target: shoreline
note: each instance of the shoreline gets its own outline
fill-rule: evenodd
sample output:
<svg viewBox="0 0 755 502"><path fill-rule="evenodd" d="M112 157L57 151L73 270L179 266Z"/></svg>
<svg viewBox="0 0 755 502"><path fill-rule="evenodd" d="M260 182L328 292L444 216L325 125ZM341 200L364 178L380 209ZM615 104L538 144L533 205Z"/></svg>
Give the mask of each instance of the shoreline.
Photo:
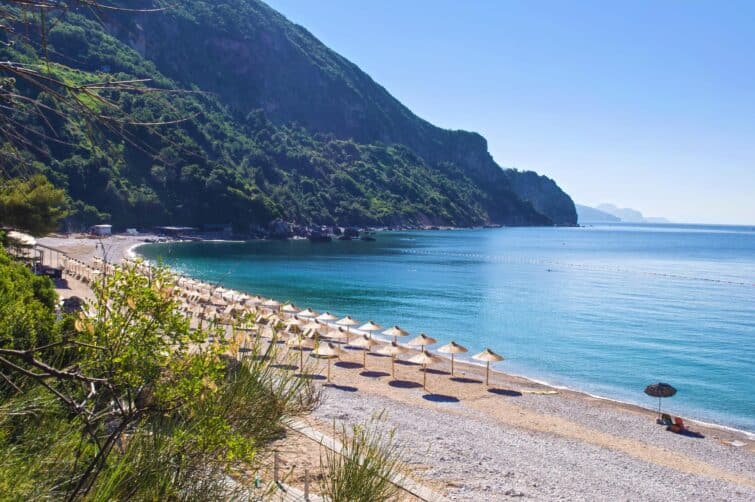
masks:
<svg viewBox="0 0 755 502"><path fill-rule="evenodd" d="M459 383L448 377L449 359L435 365L426 373L429 391L422 391L415 382L423 380L417 366L396 362L397 382L389 381L390 358L373 354L367 355L369 371L358 373L363 353L348 349L333 369L333 384L321 386L326 399L310 420L325 433L333 423L354 423L368 419L371 413L384 408L390 425L397 428L410 453L417 475L455 500L497 500L521 493L539 499L558 499L563 494L593 494L593 499L613 499L622 492L611 492L609 485L622 475L640 481L650 467L661 481L654 479L656 494L629 483L620 488L637 499L662 500L676 499L677 490L697 489L736 501L755 498L755 445L752 433L724 425L688 419L693 430L704 433L703 440L674 434L655 424L656 411L646 407L491 368L491 390L481 386L485 366L458 357L455 367ZM116 238L123 257L136 256L145 236ZM469 465L478 465L477 458L487 458L502 470L469 469ZM442 437L457 437L454 441L425 454L421 452ZM572 469L579 469L583 484L571 484ZM690 475L695 476L692 488L682 487ZM688 492L687 497L707 498L696 492ZM471 447L485 436L486 444ZM324 371L324 362L317 361L319 371ZM361 373L373 373L381 376L363 377ZM90 257L95 253L92 239Z"/></svg>
<svg viewBox="0 0 755 502"><path fill-rule="evenodd" d="M535 385L543 386L556 391L565 391L582 395L588 398L601 400L625 407L633 407L645 413L657 414L657 410L637 403L599 394L594 394L578 387L555 383L536 376L511 372L498 369L491 365L490 369L491 377L494 373L504 377L512 377L525 380ZM702 419L684 416L685 421L707 428L720 430L722 432L739 435L749 441L755 441L755 430L751 431L722 423L707 421ZM139 247L150 244L166 244L162 243L139 242L134 244L127 249L125 254L128 259L140 258L148 264L153 265L150 261L137 253ZM455 357L456 366L472 366L478 368L485 368L484 364L476 362L464 354L460 354ZM378 333L371 336L381 341L389 343L390 338ZM444 354L437 353L430 350L435 355L450 363L450 358ZM237 242L235 241L209 240L204 242ZM240 293L255 294L260 292L248 291L239 291ZM410 348L400 342L399 345ZM353 329L354 334L359 330ZM201 279L191 277L196 280Z"/></svg>
<svg viewBox="0 0 755 502"><path fill-rule="evenodd" d="M497 374L503 377L511 377L525 380L535 385L542 386L557 391L563 391L578 394L588 398L601 400L625 407L632 407L645 413L657 414L657 410L637 403L599 394L594 394L580 388L556 383L532 375L515 373L501 370L491 365L490 371L491 375ZM112 236L129 242L124 246L118 246L121 255L114 258L113 263L120 263L122 258L131 259L139 258L151 265L149 260L138 254L137 249L142 246L150 244L166 244L179 241L157 242L147 242L147 239L153 239L157 236L150 234L141 234L137 236L131 236L119 234ZM739 435L747 441L755 441L755 432L722 423L709 421L697 418L685 418L685 420L703 427L718 430L722 432ZM478 368L485 368L484 364L478 363L464 355L457 355L455 360L458 367L462 365ZM374 337L382 341L389 341L389 339L380 334L375 334ZM445 355L432 352L436 355L450 362L450 358ZM237 242L225 240L208 240L203 242ZM248 291L247 294L257 294L257 292Z"/></svg>

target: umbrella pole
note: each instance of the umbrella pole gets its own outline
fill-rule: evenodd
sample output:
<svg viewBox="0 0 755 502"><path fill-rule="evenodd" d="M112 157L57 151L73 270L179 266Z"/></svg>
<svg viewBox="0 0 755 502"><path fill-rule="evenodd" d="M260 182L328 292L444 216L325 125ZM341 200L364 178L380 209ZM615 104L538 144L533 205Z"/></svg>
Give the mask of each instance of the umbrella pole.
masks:
<svg viewBox="0 0 755 502"><path fill-rule="evenodd" d="M300 342L299 348L300 352L300 373L303 373L303 349Z"/></svg>
<svg viewBox="0 0 755 502"><path fill-rule="evenodd" d="M427 390L426 383L427 374L426 369L427 368L424 364L422 369L423 371L423 388L425 391Z"/></svg>
<svg viewBox="0 0 755 502"><path fill-rule="evenodd" d="M486 362L486 374L485 383L486 387L489 386L489 371L490 361Z"/></svg>
<svg viewBox="0 0 755 502"><path fill-rule="evenodd" d="M366 369L366 359L367 349L364 349L363 354L363 369L367 370Z"/></svg>
<svg viewBox="0 0 755 502"><path fill-rule="evenodd" d="M326 360L328 361L327 370L327 382L330 383L331 379L330 374L331 376L331 359L329 358Z"/></svg>
<svg viewBox="0 0 755 502"><path fill-rule="evenodd" d="M659 395L659 407L658 411L659 415L659 421L661 418L661 398Z"/></svg>
<svg viewBox="0 0 755 502"><path fill-rule="evenodd" d="M454 355L452 352L451 359L451 376L455 375L454 374Z"/></svg>
<svg viewBox="0 0 755 502"><path fill-rule="evenodd" d="M392 379L395 379L395 356L391 356L392 366L392 373L391 375Z"/></svg>

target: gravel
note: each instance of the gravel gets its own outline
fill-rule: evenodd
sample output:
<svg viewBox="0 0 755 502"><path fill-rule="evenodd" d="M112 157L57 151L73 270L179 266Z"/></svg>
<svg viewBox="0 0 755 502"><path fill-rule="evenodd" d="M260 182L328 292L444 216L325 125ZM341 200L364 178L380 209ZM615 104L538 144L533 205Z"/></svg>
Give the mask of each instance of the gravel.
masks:
<svg viewBox="0 0 755 502"><path fill-rule="evenodd" d="M453 500L468 501L523 499L546 500L656 500L666 502L676 500L755 500L755 489L718 479L685 473L637 459L629 455L557 435L506 427L479 412L466 409L463 404L450 405L447 411L418 406L414 407L380 396L357 392L352 393L325 388L326 398L313 417L331 425L333 420L351 423L365 421L378 411L385 410L391 426L396 428L398 438L406 448L410 465L428 479L446 482L448 497ZM719 465L733 466L724 458L715 458L716 455L734 455L753 462L750 452L739 452L706 440L705 450L694 451L696 456ZM616 417L601 414L604 410L589 418L592 426ZM569 403L562 407L553 399L554 412L569 417ZM691 451L703 444L698 441L693 447L676 442L668 446ZM642 435L645 431L633 431L633 435ZM583 411L572 415L584 417Z"/></svg>

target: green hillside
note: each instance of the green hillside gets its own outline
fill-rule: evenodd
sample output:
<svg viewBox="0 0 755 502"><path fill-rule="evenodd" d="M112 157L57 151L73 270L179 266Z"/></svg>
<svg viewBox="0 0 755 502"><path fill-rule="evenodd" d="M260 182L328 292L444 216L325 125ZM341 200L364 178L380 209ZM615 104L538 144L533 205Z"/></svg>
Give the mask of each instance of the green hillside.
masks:
<svg viewBox="0 0 755 502"><path fill-rule="evenodd" d="M573 201L545 176L500 169L488 154L485 139L475 133L442 130L415 116L361 70L320 43L304 29L293 24L262 3L252 0L186 0L161 12L97 12L73 8L62 14L45 37L17 38L0 49L0 58L25 63L68 83L150 78L149 87L166 90L180 89L184 92L135 93L101 90L102 95L118 105L128 117L154 126L119 125L90 130L82 120L62 121L59 116L23 117L25 124L45 137L26 153L28 162L67 190L76 203L73 222L85 224L109 214L117 227L232 222L239 229L278 218L304 223L373 225L424 224L467 226L488 223L516 225L576 224ZM17 81L18 91L46 103L50 99ZM120 2L131 7L160 5L155 2ZM94 109L105 105L88 97L84 103Z"/></svg>

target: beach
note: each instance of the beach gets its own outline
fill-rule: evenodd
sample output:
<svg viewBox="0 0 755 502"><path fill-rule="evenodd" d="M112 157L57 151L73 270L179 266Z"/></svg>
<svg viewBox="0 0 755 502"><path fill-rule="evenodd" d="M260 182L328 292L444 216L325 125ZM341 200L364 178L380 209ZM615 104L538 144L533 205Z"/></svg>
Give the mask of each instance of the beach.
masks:
<svg viewBox="0 0 755 502"><path fill-rule="evenodd" d="M416 479L452 500L505 500L516 496L536 500L606 500L610 499L649 500L755 500L755 443L748 434L693 422L688 425L703 438L674 434L655 423L656 411L548 386L497 371L491 372L490 389L483 386L484 368L457 360L454 379L447 360L431 366L427 372L427 390L422 390L422 374L418 366L399 361L396 365L396 380L391 379L390 358L373 354L367 355L367 369L361 367L362 351L347 349L332 368L332 385L323 385L324 401L307 420L311 426L328 434L334 423L361 423L377 412L386 411L387 425L395 430L407 454ZM98 255L97 240L72 237L48 237L39 241L85 262ZM110 262L117 263L149 236L114 236L102 240ZM86 293L86 286L71 279L62 294ZM325 361L317 361L322 373L316 380L324 384Z"/></svg>

